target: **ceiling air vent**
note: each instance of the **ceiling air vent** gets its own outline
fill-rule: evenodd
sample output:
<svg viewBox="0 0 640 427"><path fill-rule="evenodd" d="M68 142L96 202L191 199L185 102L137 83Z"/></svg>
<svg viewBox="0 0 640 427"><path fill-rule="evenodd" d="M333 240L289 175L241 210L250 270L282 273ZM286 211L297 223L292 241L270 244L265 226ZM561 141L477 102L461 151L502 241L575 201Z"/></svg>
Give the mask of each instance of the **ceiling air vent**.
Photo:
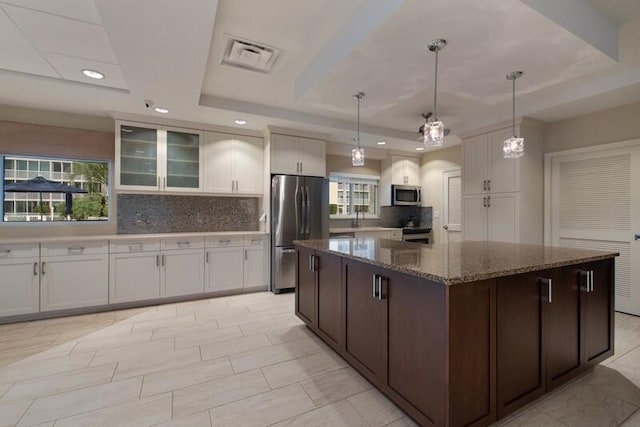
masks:
<svg viewBox="0 0 640 427"><path fill-rule="evenodd" d="M269 73L279 54L279 50L265 45L261 45L251 41L241 39L227 35L226 45L221 64L228 65L263 73Z"/></svg>

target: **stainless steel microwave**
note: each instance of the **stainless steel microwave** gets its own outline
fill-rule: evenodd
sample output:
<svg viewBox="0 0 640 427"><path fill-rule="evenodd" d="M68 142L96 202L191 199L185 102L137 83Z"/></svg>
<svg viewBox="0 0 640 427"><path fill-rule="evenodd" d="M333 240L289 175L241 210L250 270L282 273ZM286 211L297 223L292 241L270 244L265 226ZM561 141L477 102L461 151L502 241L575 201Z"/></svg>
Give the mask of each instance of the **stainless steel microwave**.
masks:
<svg viewBox="0 0 640 427"><path fill-rule="evenodd" d="M391 185L391 204L395 206L420 206L421 202L421 189L419 186L397 185Z"/></svg>

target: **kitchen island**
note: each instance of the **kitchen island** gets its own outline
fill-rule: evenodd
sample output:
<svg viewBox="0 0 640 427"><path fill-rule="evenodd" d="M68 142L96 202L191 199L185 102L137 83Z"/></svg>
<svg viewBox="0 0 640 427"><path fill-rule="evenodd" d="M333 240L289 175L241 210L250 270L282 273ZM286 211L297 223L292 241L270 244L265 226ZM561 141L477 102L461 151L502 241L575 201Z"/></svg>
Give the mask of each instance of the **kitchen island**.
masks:
<svg viewBox="0 0 640 427"><path fill-rule="evenodd" d="M487 426L613 355L613 308L614 258L618 253L491 242L466 242L443 245L426 245L381 239L329 239L297 242L296 314L321 338L373 384L422 425L449 426Z"/></svg>

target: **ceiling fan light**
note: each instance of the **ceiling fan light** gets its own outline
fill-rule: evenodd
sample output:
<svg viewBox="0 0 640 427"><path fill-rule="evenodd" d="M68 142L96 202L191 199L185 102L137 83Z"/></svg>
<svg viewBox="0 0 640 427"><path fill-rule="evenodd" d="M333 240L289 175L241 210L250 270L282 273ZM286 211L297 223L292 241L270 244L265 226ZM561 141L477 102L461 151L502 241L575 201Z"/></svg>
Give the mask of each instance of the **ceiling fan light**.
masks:
<svg viewBox="0 0 640 427"><path fill-rule="evenodd" d="M525 150L524 145L524 138L518 137L514 135L503 142L503 158L517 158L523 155Z"/></svg>
<svg viewBox="0 0 640 427"><path fill-rule="evenodd" d="M445 130L443 122L436 120L429 122L425 124L424 140L424 144L431 147L438 147L443 145L444 141L444 136Z"/></svg>
<svg viewBox="0 0 640 427"><path fill-rule="evenodd" d="M353 149L352 150L352 165L357 167L358 166L364 166L365 162L364 148L355 148Z"/></svg>

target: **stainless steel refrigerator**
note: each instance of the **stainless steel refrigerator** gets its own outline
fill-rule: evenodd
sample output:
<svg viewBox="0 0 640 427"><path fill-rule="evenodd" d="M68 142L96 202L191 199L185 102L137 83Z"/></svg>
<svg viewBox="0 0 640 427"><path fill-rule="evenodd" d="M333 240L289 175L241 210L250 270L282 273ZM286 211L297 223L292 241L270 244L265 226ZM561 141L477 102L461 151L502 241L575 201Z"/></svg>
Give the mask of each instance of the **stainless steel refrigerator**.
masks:
<svg viewBox="0 0 640 427"><path fill-rule="evenodd" d="M296 252L293 244L293 240L321 239L329 238L329 187L328 180L320 177L313 177L282 175L274 175L272 179L271 196L271 231L272 291L278 294L281 290L294 288L295 282Z"/></svg>

